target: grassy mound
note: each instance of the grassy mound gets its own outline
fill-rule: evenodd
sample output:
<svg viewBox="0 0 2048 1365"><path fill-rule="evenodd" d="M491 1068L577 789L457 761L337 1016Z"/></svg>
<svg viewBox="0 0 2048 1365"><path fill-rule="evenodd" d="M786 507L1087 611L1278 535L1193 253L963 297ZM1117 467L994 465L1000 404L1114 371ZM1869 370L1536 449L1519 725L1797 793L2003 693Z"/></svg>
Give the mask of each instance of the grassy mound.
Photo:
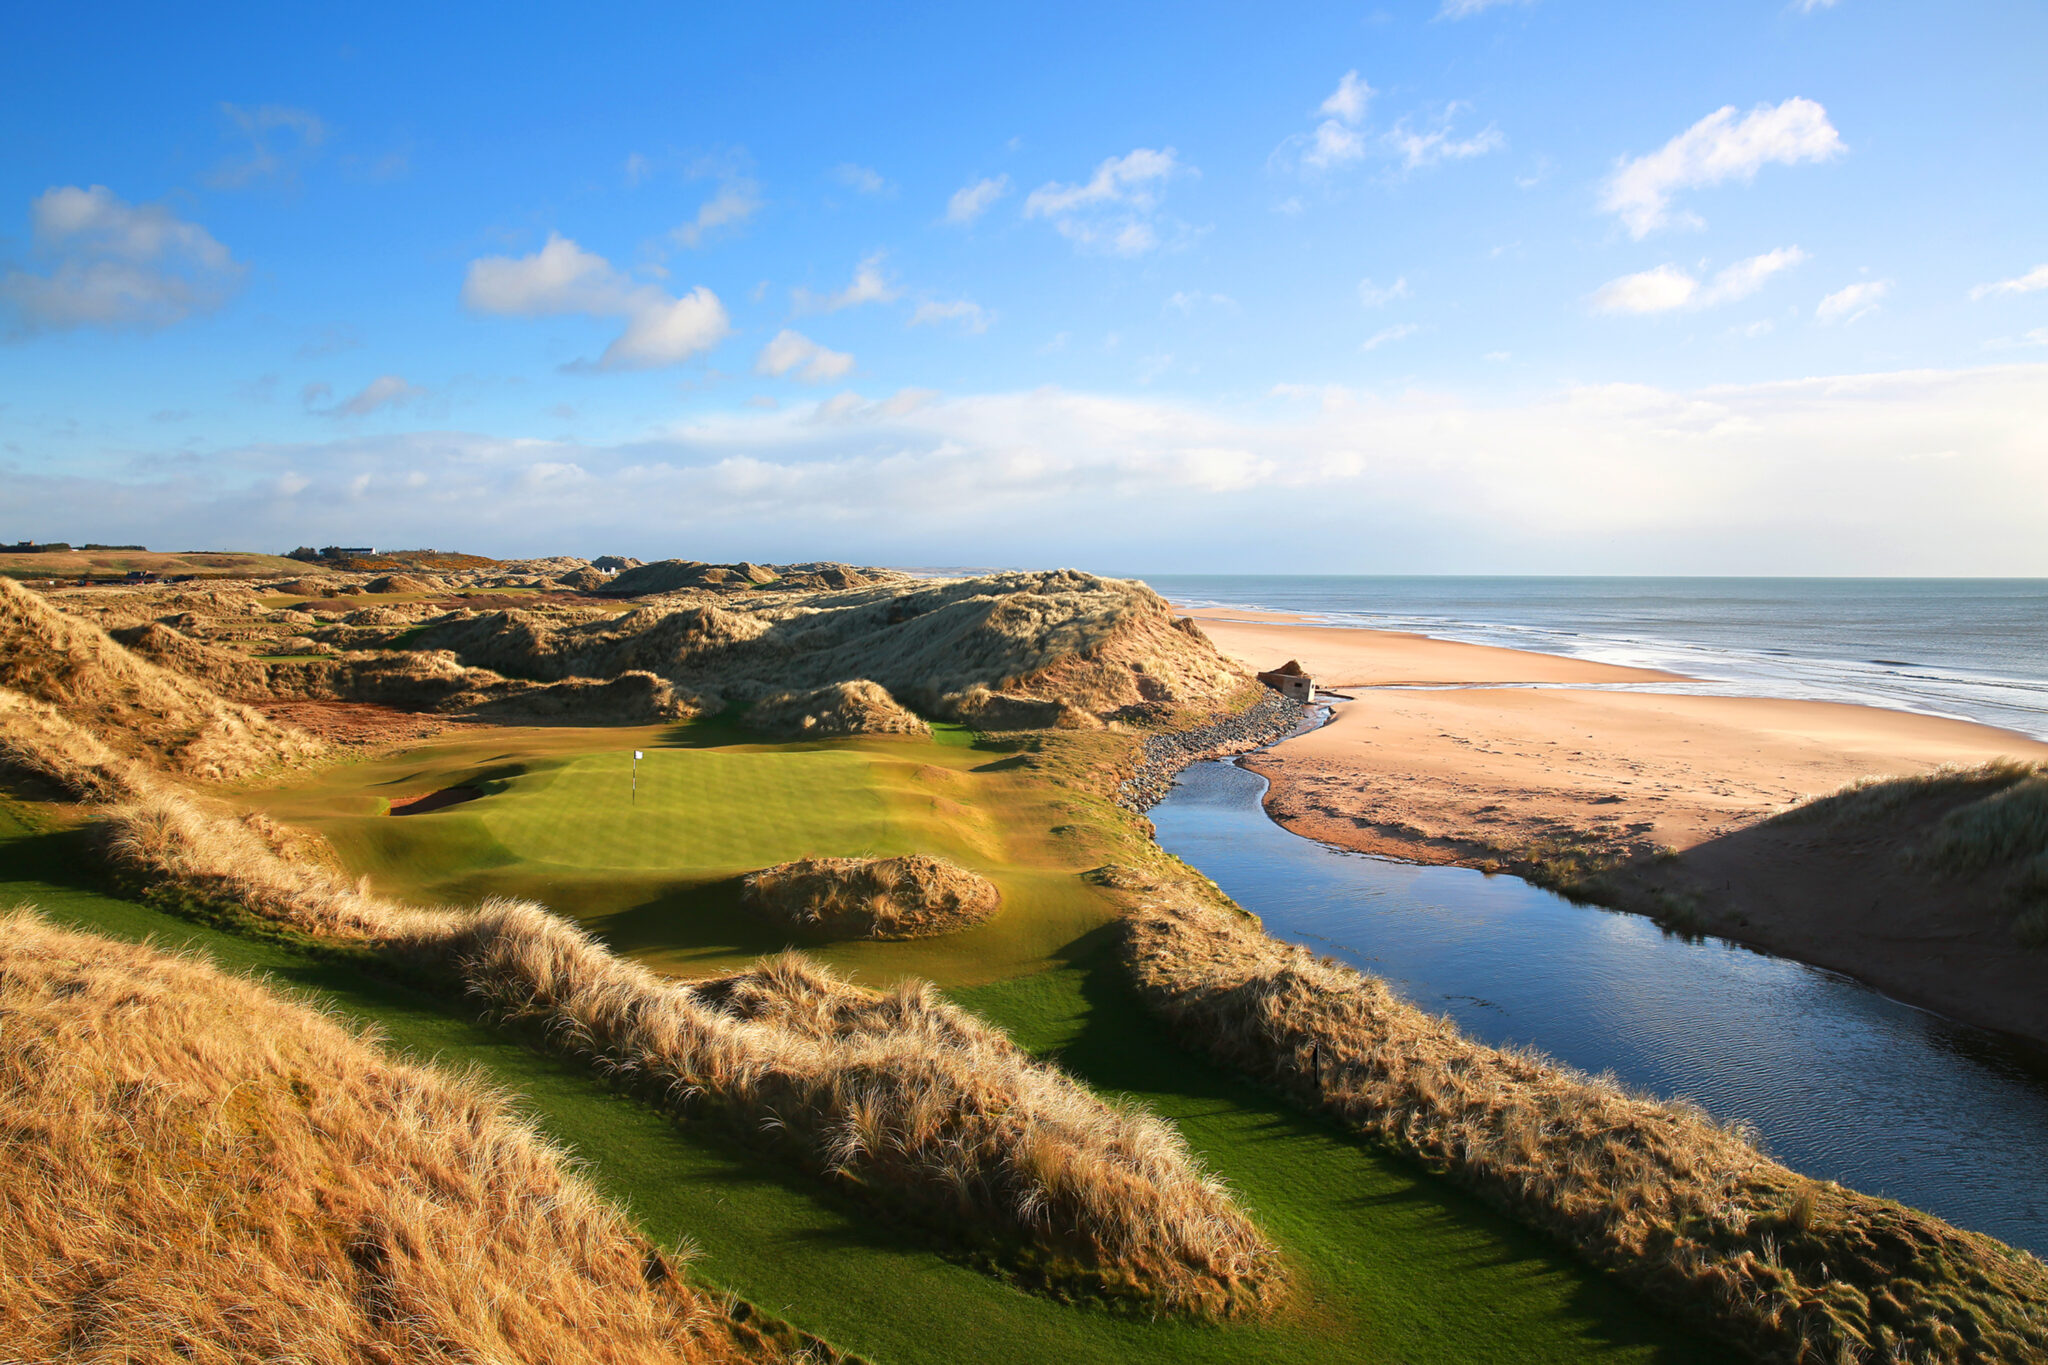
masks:
<svg viewBox="0 0 2048 1365"><path fill-rule="evenodd" d="M24 1359L600 1362L704 1362L783 1358L702 1296L497 1095L475 1081L396 1062L327 1018L199 962L62 930L18 912L0 920L0 1149L0 1315L9 1352Z"/></svg>
<svg viewBox="0 0 2048 1365"><path fill-rule="evenodd" d="M1973 888L2011 918L2011 933L2024 948L2048 949L2048 764L2001 758L1974 766L1945 766L1914 777L1867 777L1773 817L1777 824L1818 826L1834 838L1868 837L1873 831L1911 830L1897 846L1897 856L1921 874L1936 878L1943 895L1968 897Z"/></svg>
<svg viewBox="0 0 2048 1365"><path fill-rule="evenodd" d="M818 738L865 734L929 734L928 723L897 702L882 686L865 679L856 679L802 692L777 693L761 700L748 711L744 721L749 728L765 733L789 737Z"/></svg>
<svg viewBox="0 0 2048 1365"><path fill-rule="evenodd" d="M982 922L994 914L1000 902L999 890L990 881L944 860L922 855L892 858L808 858L765 869L744 878L744 902L782 924L834 938L902 939L946 933Z"/></svg>
<svg viewBox="0 0 2048 1365"><path fill-rule="evenodd" d="M451 650L464 664L530 678L606 677L628 668L646 668L683 687L740 700L866 678L929 713L955 717L975 689L1105 716L1130 708L1175 706L1213 709L1240 691L1248 680L1197 631L1176 622L1165 602L1143 584L1060 571L937 582L899 582L851 590L750 593L682 607L648 604L621 615L516 611L450 616L428 624L406 639L411 648Z"/></svg>
<svg viewBox="0 0 2048 1365"><path fill-rule="evenodd" d="M1654 1300L1767 1361L1903 1359L1978 1364L2048 1358L2048 1269L2031 1256L1895 1203L1796 1175L1691 1107L1631 1095L1532 1054L1485 1047L1396 997L1382 982L1266 937L1249 918L1193 904L1154 902L1129 923L1126 952L1141 993L1190 1043L1434 1168L1626 1278Z"/></svg>
<svg viewBox="0 0 2048 1365"><path fill-rule="evenodd" d="M124 648L97 625L67 615L11 581L0 578L0 685L60 708L69 719L86 723L106 742L131 754L155 754L183 773L207 779L226 779L315 757L325 748L315 737L275 723L251 709L227 701L200 682L160 666Z"/></svg>

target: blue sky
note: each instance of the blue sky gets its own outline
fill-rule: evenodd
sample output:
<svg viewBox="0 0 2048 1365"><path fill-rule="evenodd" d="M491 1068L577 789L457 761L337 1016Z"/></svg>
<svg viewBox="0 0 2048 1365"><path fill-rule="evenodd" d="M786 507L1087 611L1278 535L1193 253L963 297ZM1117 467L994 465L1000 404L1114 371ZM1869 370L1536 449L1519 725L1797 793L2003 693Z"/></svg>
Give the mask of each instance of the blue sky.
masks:
<svg viewBox="0 0 2048 1365"><path fill-rule="evenodd" d="M1595 5L1575 0L1248 6L624 7L585 16L538 8L265 7L193 17L117 6L17 16L0 59L0 536L274 548L335 540L526 552L1084 566L1119 571L2048 573L2048 15L2038 3Z"/></svg>

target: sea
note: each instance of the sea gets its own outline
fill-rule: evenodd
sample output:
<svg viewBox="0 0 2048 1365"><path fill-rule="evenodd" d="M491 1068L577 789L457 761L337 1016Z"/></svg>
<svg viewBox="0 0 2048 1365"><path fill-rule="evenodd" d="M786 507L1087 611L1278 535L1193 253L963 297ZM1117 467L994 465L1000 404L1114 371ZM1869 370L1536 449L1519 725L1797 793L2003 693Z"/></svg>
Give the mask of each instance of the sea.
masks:
<svg viewBox="0 0 2048 1365"><path fill-rule="evenodd" d="M2048 579L1672 577L1536 577L1139 574L1167 599L1186 606L1227 606L1297 613L1327 625L1407 631L1443 638L1671 671L1696 681L1643 685L1641 690L1842 701L1969 720L2048 740Z"/></svg>

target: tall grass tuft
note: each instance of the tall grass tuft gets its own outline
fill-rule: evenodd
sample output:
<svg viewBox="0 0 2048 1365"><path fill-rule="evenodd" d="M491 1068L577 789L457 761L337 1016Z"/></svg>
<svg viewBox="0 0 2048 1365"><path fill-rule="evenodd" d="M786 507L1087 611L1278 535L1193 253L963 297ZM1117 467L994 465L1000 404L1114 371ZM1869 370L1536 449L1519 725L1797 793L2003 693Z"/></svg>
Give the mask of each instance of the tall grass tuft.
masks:
<svg viewBox="0 0 2048 1365"><path fill-rule="evenodd" d="M2012 861L2048 857L2048 765L2041 765L2031 774L1946 815L1924 841L1917 855L1935 865L1951 872L1969 872Z"/></svg>
<svg viewBox="0 0 2048 1365"><path fill-rule="evenodd" d="M783 1350L677 1276L680 1257L658 1252L498 1095L474 1078L402 1063L320 1014L196 960L57 929L27 912L0 915L0 1232L0 1346L10 1358L171 1365L239 1360L613 1365L791 1359Z"/></svg>

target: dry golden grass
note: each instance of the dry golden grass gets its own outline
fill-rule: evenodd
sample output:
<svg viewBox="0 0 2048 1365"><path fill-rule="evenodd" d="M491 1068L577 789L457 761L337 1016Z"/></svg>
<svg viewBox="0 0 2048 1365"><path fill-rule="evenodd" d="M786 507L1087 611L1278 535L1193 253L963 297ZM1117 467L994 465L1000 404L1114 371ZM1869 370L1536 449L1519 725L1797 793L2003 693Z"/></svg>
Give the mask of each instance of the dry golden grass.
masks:
<svg viewBox="0 0 2048 1365"><path fill-rule="evenodd" d="M1645 1098L1557 1066L1538 1054L1487 1048L1398 998L1382 982L1268 937L1248 918L1204 906L1157 900L1135 911L1128 924L1127 955L1141 994L1188 1042L1430 1166L1625 1277L1645 1294L1769 1362L2008 1362L2048 1359L2048 1273L2034 1257L1887 1201L1799 1177L1690 1106Z"/></svg>
<svg viewBox="0 0 2048 1365"><path fill-rule="evenodd" d="M236 819L162 783L108 812L115 858L146 878L315 936L368 942L417 979L466 993L496 1017L532 1027L555 1046L642 1086L653 1101L680 1114L697 1105L724 1113L745 1136L785 1148L810 1169L853 1186L888 1212L943 1228L1022 1273L1160 1310L1223 1315L1260 1309L1281 1276L1273 1248L1221 1186L1203 1173L1172 1127L1140 1111L1114 1105L916 985L882 997L841 982L792 957L740 981L688 987L619 958L571 925L530 903L492 902L472 912L416 910L384 899L337 874L314 841L255 815Z"/></svg>
<svg viewBox="0 0 2048 1365"><path fill-rule="evenodd" d="M151 781L149 771L134 760L113 751L89 731L71 723L57 708L0 686L0 767L24 771L55 785L79 800L103 802L139 795Z"/></svg>
<svg viewBox="0 0 2048 1365"><path fill-rule="evenodd" d="M756 871L743 879L743 902L781 924L836 939L905 939L952 932L987 920L1000 905L1000 893L991 881L945 860L924 855L885 858L807 858Z"/></svg>
<svg viewBox="0 0 2048 1365"><path fill-rule="evenodd" d="M535 1362L713 1362L787 1358L698 1292L497 1095L475 1080L398 1062L323 1016L197 961L61 930L19 911L0 918L0 1249L0 1351L12 1359L76 1362Z"/></svg>
<svg viewBox="0 0 2048 1365"><path fill-rule="evenodd" d="M854 679L807 691L776 693L757 702L745 715L745 725L754 730L787 737L820 738L865 734L929 734L928 723L897 702L883 687L866 679Z"/></svg>
<svg viewBox="0 0 2048 1365"><path fill-rule="evenodd" d="M320 842L254 813L238 816L204 807L198 799L161 783L107 811L110 851L117 864L149 881L161 881L208 902L231 905L314 936L362 940L377 940L422 917L437 924L446 917L409 908L373 894L364 882L352 882L340 873Z"/></svg>
<svg viewBox="0 0 2048 1365"><path fill-rule="evenodd" d="M313 737L272 722L254 710L227 701L199 682L139 657L111 639L98 625L69 616L10 580L0 579L0 685L60 708L69 720L89 725L108 744L131 754L157 754L180 772L206 779L227 779L316 757L325 747Z"/></svg>

